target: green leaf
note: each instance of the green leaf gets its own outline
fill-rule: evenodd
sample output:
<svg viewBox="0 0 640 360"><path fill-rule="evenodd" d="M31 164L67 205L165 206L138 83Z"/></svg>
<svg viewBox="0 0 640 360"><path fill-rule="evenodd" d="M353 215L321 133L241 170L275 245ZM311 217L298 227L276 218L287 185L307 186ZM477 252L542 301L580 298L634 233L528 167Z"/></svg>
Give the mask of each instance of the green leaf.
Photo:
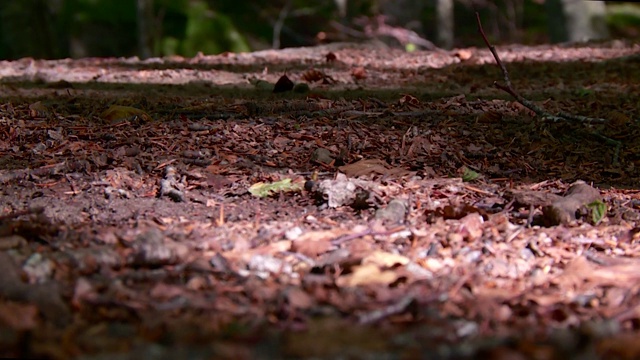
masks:
<svg viewBox="0 0 640 360"><path fill-rule="evenodd" d="M598 200L588 204L588 208L591 210L592 214L592 220L594 224L598 224L603 219L606 214L607 208L605 203L600 200Z"/></svg>
<svg viewBox="0 0 640 360"><path fill-rule="evenodd" d="M580 88L576 90L575 91L576 95L580 96L581 97L585 97L593 94L593 91L589 89L585 88Z"/></svg>
<svg viewBox="0 0 640 360"><path fill-rule="evenodd" d="M462 176L462 180L465 182L469 182L475 180L479 177L480 177L480 174L466 167L465 166L463 172Z"/></svg>

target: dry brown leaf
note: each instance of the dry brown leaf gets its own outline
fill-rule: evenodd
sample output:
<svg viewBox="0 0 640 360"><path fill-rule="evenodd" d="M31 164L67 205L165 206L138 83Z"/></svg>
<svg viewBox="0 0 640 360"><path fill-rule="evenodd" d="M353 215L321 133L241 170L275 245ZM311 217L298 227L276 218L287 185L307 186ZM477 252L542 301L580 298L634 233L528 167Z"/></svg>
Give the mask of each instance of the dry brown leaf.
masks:
<svg viewBox="0 0 640 360"><path fill-rule="evenodd" d="M640 280L640 274L638 270L640 262L635 260L627 263L617 264L610 266L603 266L597 265L590 261L584 255L576 258L567 265L563 273L557 280L559 285L578 288L586 282L602 286L627 286L634 283L637 284Z"/></svg>
<svg viewBox="0 0 640 360"><path fill-rule="evenodd" d="M469 50L465 49L461 49L457 51L456 50L455 56L459 58L460 60L465 61L469 59L473 56L473 53Z"/></svg>
<svg viewBox="0 0 640 360"><path fill-rule="evenodd" d="M606 124L614 128L618 128L626 126L632 121L630 117L624 114L619 111L612 111L607 117L608 121Z"/></svg>
<svg viewBox="0 0 640 360"><path fill-rule="evenodd" d="M329 63L333 62L337 60L337 56L332 52L330 52L325 55L326 62L327 61Z"/></svg>
<svg viewBox="0 0 640 360"><path fill-rule="evenodd" d="M326 78L326 75L322 72L318 70L314 69L310 69L308 70L302 74L302 78L304 81L311 82L316 82L321 81Z"/></svg>
<svg viewBox="0 0 640 360"><path fill-rule="evenodd" d="M354 79L359 80L361 80L367 78L367 72L365 68L363 67L356 67L351 70L351 75Z"/></svg>
<svg viewBox="0 0 640 360"><path fill-rule="evenodd" d="M389 268L393 267L397 265L407 265L410 261L407 257L397 254L381 251L378 250L366 256L362 261L363 264L373 264L380 267L385 268Z"/></svg>
<svg viewBox="0 0 640 360"><path fill-rule="evenodd" d="M286 297L288 302L291 307L298 309L308 309L312 307L315 303L312 297L305 291L299 288L291 288L286 291Z"/></svg>
<svg viewBox="0 0 640 360"><path fill-rule="evenodd" d="M412 173L402 168L392 167L383 160L377 159L364 159L357 162L339 167L338 169L349 177L355 177L372 174L378 174L388 176L404 176Z"/></svg>
<svg viewBox="0 0 640 360"><path fill-rule="evenodd" d="M273 243L262 246L255 248L256 253L268 254L272 254L282 252L290 251L292 245L292 241L288 240L280 240L282 241L277 241Z"/></svg>
<svg viewBox="0 0 640 360"><path fill-rule="evenodd" d="M460 219L460 224L458 228L457 227L457 232L462 235L465 239L469 241L473 241L481 237L483 233L484 223L483 217L477 213L471 213Z"/></svg>
<svg viewBox="0 0 640 360"><path fill-rule="evenodd" d="M334 248L334 247L329 239L307 240L296 239L292 242L292 246L291 251L297 252L305 255L311 257L316 257L321 254L325 253L330 250Z"/></svg>
<svg viewBox="0 0 640 360"><path fill-rule="evenodd" d="M398 275L395 271L387 270L381 271L378 265L372 263L353 267L351 274L340 277L336 281L336 285L343 287L351 287L375 284L390 284L394 282L398 279Z"/></svg>
<svg viewBox="0 0 640 360"><path fill-rule="evenodd" d="M29 105L30 115L30 116L35 118L38 117L45 117L50 114L50 110L41 102L39 101Z"/></svg>
<svg viewBox="0 0 640 360"><path fill-rule="evenodd" d="M399 100L399 104L402 105L408 105L409 107L418 108L420 105L420 101L414 96L408 94L404 94Z"/></svg>
<svg viewBox="0 0 640 360"><path fill-rule="evenodd" d="M273 93L278 93L285 92L293 90L294 84L287 76L288 75L284 74L279 79L274 86L273 91Z"/></svg>
<svg viewBox="0 0 640 360"><path fill-rule="evenodd" d="M501 121L502 119L502 115L501 113L496 111L490 110L491 111L486 111L482 113L476 118L476 122L482 124L496 123Z"/></svg>

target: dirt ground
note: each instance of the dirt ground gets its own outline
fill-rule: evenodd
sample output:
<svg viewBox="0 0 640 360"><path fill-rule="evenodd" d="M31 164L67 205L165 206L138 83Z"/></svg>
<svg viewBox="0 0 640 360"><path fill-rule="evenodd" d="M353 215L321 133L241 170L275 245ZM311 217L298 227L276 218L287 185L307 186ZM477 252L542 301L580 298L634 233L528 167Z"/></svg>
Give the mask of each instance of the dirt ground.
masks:
<svg viewBox="0 0 640 360"><path fill-rule="evenodd" d="M550 114L574 114L571 119L538 115L492 84L505 78L488 49L406 53L374 44L334 44L302 49L164 59L90 59L47 61L27 59L0 64L0 356L65 359L273 358L436 359L492 358L497 359L640 359L640 135L640 42L613 41L579 45L497 48L518 93Z"/></svg>

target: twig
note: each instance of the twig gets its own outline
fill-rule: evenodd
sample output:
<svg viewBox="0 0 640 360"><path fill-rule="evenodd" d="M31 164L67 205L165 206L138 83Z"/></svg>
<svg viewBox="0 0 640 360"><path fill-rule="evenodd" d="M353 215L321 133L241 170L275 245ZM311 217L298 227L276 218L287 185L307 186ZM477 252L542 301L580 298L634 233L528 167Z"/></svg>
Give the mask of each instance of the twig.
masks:
<svg viewBox="0 0 640 360"><path fill-rule="evenodd" d="M292 1L288 0L280 12L277 20L273 26L273 30L272 49L280 49L280 39L282 28L292 5Z"/></svg>
<svg viewBox="0 0 640 360"><path fill-rule="evenodd" d="M25 169L9 170L5 171L0 169L0 186L14 181L18 181L29 176L33 176L40 177L57 175L65 171L68 167L65 161L55 164L46 165L38 168L32 169Z"/></svg>
<svg viewBox="0 0 640 360"><path fill-rule="evenodd" d="M504 80L505 84L501 84L494 80L494 86L506 92L516 99L521 104L531 110L537 115L545 119L551 120L555 122L564 121L570 121L590 124L607 122L606 119L583 116L560 112L556 115L552 114L520 95L513 87L507 70L500 58L494 46L489 41L483 29L478 11L477 11L476 14L478 29L485 43L496 61L497 65L501 70L504 76ZM599 134L593 134L605 143L615 147L613 158L613 164L617 164L621 143L622 142L611 139Z"/></svg>
<svg viewBox="0 0 640 360"><path fill-rule="evenodd" d="M358 317L359 324L371 324L379 321L383 319L396 314L400 314L406 311L411 304L415 301L414 295L410 294L400 299L398 302L397 302L386 307L382 309L378 309L368 313L363 314Z"/></svg>
<svg viewBox="0 0 640 360"><path fill-rule="evenodd" d="M389 236L407 229L403 225L395 228L384 231L374 231L370 228L360 232L341 236L331 241L332 245L336 246L346 242L367 236L373 236L371 237L380 236Z"/></svg>
<svg viewBox="0 0 640 360"><path fill-rule="evenodd" d="M501 70L504 76L504 85L494 81L494 86L506 92L515 98L520 103L531 110L539 116L556 121L576 121L586 123L604 123L608 121L605 119L574 115L562 112L558 113L558 115L554 115L521 96L513 87L507 70L493 45L491 45L483 29L478 11L477 11L476 14L478 29L485 43L495 59L498 66Z"/></svg>

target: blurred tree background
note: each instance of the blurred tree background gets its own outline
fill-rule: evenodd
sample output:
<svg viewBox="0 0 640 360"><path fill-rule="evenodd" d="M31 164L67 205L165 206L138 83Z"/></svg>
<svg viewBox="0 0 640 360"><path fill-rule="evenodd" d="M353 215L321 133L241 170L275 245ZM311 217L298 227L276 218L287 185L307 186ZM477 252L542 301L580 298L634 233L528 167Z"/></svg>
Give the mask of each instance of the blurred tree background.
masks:
<svg viewBox="0 0 640 360"><path fill-rule="evenodd" d="M530 44L597 39L612 37L640 37L640 5L632 3L571 0L272 0L267 2L244 0L0 0L0 59L15 59L24 57L43 58L130 56L147 57L177 55L192 57L198 53L211 54L311 45L335 41L379 41L409 50L438 46L446 48L483 45L475 26L475 11L479 11L491 40L497 43L517 43Z"/></svg>

